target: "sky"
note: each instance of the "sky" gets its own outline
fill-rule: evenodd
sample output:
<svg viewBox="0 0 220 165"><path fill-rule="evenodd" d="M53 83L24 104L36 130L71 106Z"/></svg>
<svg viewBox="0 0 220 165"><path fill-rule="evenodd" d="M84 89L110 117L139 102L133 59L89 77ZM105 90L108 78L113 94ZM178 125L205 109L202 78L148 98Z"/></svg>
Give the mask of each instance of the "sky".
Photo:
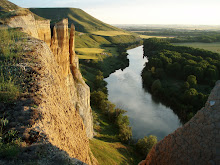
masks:
<svg viewBox="0 0 220 165"><path fill-rule="evenodd" d="M205 25L220 25L220 0L8 0L22 7L42 7L67 7L80 8L82 9L96 18L104 22L111 24L182 24Z"/></svg>

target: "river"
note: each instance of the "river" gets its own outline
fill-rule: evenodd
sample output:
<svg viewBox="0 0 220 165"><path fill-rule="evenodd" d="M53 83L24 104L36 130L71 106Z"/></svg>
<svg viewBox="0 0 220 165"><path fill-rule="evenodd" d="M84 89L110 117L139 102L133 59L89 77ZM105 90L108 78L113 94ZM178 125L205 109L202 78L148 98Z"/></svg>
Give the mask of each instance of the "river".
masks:
<svg viewBox="0 0 220 165"><path fill-rule="evenodd" d="M127 111L126 115L129 117L130 125L132 128L133 139L137 139L142 138L145 136L153 135L157 136L158 140L162 139L167 135L177 129L181 125L180 121L177 116L171 109L159 103L153 101L150 93L146 92L142 86L141 70L143 70L145 62L147 62L146 58L143 59L143 45L133 49L131 49L126 52L130 55L127 56L129 60L129 66L123 70L118 70L113 73L107 78L104 80L109 84L107 85L109 97L107 98L117 106L115 107L121 108Z"/></svg>

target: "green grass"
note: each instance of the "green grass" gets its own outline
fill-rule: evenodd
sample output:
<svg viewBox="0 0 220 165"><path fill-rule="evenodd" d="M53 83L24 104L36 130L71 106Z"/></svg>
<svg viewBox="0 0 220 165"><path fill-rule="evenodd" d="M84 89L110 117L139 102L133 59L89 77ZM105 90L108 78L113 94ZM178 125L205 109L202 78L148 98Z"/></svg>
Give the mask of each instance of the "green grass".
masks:
<svg viewBox="0 0 220 165"><path fill-rule="evenodd" d="M97 31L91 32L92 34L104 36L110 36L125 35L132 35L130 33L126 32L119 30L121 31Z"/></svg>
<svg viewBox="0 0 220 165"><path fill-rule="evenodd" d="M78 54L94 54L103 53L104 51L104 49L98 48L76 48L76 52L78 52Z"/></svg>
<svg viewBox="0 0 220 165"><path fill-rule="evenodd" d="M116 47L105 47L103 48L107 51L105 52L109 52L112 56L118 56L119 55L118 50Z"/></svg>
<svg viewBox="0 0 220 165"><path fill-rule="evenodd" d="M12 81L12 83L10 80L6 80L8 81L0 82L0 101L3 102L9 102L13 101L17 99L20 93L20 89L18 85L15 85L15 82Z"/></svg>
<svg viewBox="0 0 220 165"><path fill-rule="evenodd" d="M95 55L77 55L79 59L86 60L98 60L99 58Z"/></svg>
<svg viewBox="0 0 220 165"><path fill-rule="evenodd" d="M211 51L216 53L220 53L220 42L212 43L204 43L194 42L192 43L173 43L174 45L181 46L186 46L190 47L203 49Z"/></svg>
<svg viewBox="0 0 220 165"><path fill-rule="evenodd" d="M138 164L139 160L135 159L137 158L135 154L134 155L135 151L131 147L124 145L118 142L111 143L102 141L97 139L94 139L90 140L90 147L94 155L98 161L100 165L115 165L115 164L119 165L123 165L128 164L130 165L135 164L133 165Z"/></svg>
<svg viewBox="0 0 220 165"><path fill-rule="evenodd" d="M112 44L105 38L103 36L91 35L91 38L100 44L104 44L109 45Z"/></svg>
<svg viewBox="0 0 220 165"><path fill-rule="evenodd" d="M6 0L1 0L0 3L0 17L3 13L4 14L12 10L17 10L19 7L16 5Z"/></svg>
<svg viewBox="0 0 220 165"><path fill-rule="evenodd" d="M99 125L100 127L98 132L97 133L96 137L91 140L90 141L90 146L91 150L98 161L101 165L119 164L124 165L124 164L135 165L139 163L141 159L140 157L135 150L134 147L123 144L119 142L118 135L119 134L118 129L114 124L109 122L108 117L101 112L101 111L94 109L92 111L96 112L98 122L100 123Z"/></svg>
<svg viewBox="0 0 220 165"><path fill-rule="evenodd" d="M80 32L76 32L75 40L76 40L75 44L75 48L99 48L101 43L98 42L92 38L90 34Z"/></svg>
<svg viewBox="0 0 220 165"><path fill-rule="evenodd" d="M24 39L25 35L24 34L14 29L0 29L0 37L1 35L0 42L0 101L8 103L8 102L12 102L17 99L22 91L20 85L25 79L24 80L25 75L20 67L15 67L17 63L19 63L21 55L23 54L23 50L20 41L24 42L26 40Z"/></svg>
<svg viewBox="0 0 220 165"><path fill-rule="evenodd" d="M144 39L155 38L172 38L174 37L161 36L155 36L143 35L139 35L140 37Z"/></svg>

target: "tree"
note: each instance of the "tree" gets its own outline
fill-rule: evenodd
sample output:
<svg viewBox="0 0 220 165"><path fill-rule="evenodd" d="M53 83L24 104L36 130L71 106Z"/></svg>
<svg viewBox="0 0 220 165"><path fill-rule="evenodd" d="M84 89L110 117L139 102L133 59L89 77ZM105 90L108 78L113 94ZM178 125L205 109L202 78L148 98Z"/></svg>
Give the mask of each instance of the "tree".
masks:
<svg viewBox="0 0 220 165"><path fill-rule="evenodd" d="M143 156L146 156L154 145L157 143L157 137L152 135L148 136L150 137L145 136L143 139L139 139L136 145L137 148Z"/></svg>
<svg viewBox="0 0 220 165"><path fill-rule="evenodd" d="M176 63L170 64L167 66L167 70L169 75L174 76L176 77L180 75L180 73L181 67L179 63L175 62Z"/></svg>
<svg viewBox="0 0 220 165"><path fill-rule="evenodd" d="M131 127L130 127L125 124L124 124L120 126L119 131L119 137L121 141L127 142L132 136L132 132Z"/></svg>
<svg viewBox="0 0 220 165"><path fill-rule="evenodd" d="M189 89L190 86L188 82L184 82L183 87L184 91L185 90Z"/></svg>
<svg viewBox="0 0 220 165"><path fill-rule="evenodd" d="M184 99L186 103L188 103L192 104L196 99L196 97L198 94L197 90L193 88L191 88L189 89L184 92L184 98L186 99Z"/></svg>
<svg viewBox="0 0 220 165"><path fill-rule="evenodd" d="M161 88L161 83L159 79L158 79L154 81L151 87L152 92L155 94L157 94L157 93Z"/></svg>
<svg viewBox="0 0 220 165"><path fill-rule="evenodd" d="M190 75L187 77L187 81L191 87L195 87L197 85L197 81L196 76L192 75Z"/></svg>
<svg viewBox="0 0 220 165"><path fill-rule="evenodd" d="M107 95L101 91L95 91L91 93L91 105L97 108L101 109L105 109L106 107Z"/></svg>
<svg viewBox="0 0 220 165"><path fill-rule="evenodd" d="M116 120L116 124L119 128L119 137L121 141L127 142L131 137L132 135L132 131L130 126L129 128L129 123L130 125L129 121L128 116L121 115L123 114L121 113L120 113L117 118Z"/></svg>

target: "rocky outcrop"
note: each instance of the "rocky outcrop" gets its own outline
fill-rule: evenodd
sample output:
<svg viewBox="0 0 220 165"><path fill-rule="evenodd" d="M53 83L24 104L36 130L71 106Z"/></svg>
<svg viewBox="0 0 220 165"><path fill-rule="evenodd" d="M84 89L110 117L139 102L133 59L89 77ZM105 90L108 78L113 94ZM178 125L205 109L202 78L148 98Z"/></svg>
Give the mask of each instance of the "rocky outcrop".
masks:
<svg viewBox="0 0 220 165"><path fill-rule="evenodd" d="M11 20L7 23L8 25L8 26L16 28L17 27L18 27L22 28L23 32L27 33L28 34L33 37L38 38L39 38L37 26L36 28L36 22L34 16L32 14L28 14L26 15L13 17L9 19Z"/></svg>
<svg viewBox="0 0 220 165"><path fill-rule="evenodd" d="M50 46L51 42L51 35L50 24L50 20L36 20L37 31L38 33L38 38L42 40L47 43L48 46Z"/></svg>
<svg viewBox="0 0 220 165"><path fill-rule="evenodd" d="M27 11L26 10L26 14L24 15L19 16L15 16L11 18L10 17L10 21L8 21L7 25L11 27L18 27L22 28L23 32L24 32L30 35L31 36L42 40L48 44L48 46L50 46L51 40L50 20L35 20L34 15L31 13Z"/></svg>
<svg viewBox="0 0 220 165"><path fill-rule="evenodd" d="M80 116L75 107L75 101L72 99L77 96L77 84L71 75L66 77L63 73L58 64L53 56L53 54L47 45L43 42L36 41L35 45L36 50L34 50L42 64L41 78L38 83L40 89L39 93L42 97L42 103L39 105L38 110L42 118L36 122L33 128L40 131L40 134L45 134L48 140L52 145L56 146L60 149L67 152L70 156L78 159L88 164L91 164L90 152L89 145L89 141L86 135L86 129Z"/></svg>
<svg viewBox="0 0 220 165"><path fill-rule="evenodd" d="M216 85L212 91L204 108L197 112L197 114L187 123L182 127L178 129L173 133L167 136L152 148L145 161L142 162L141 165L198 165L216 165L220 164L220 80L216 84Z"/></svg>
<svg viewBox="0 0 220 165"><path fill-rule="evenodd" d="M71 26L70 37L69 36L68 23L68 19L65 19L55 24L53 28L53 32L51 37L50 20L35 20L33 14L29 13L27 15L21 16L16 16L10 19L8 25L11 27L18 27L22 28L22 30L30 35L35 38L42 40L47 43L53 53L53 56L58 64L59 69L61 73L64 77L66 81L67 86L71 87L74 85L69 82L71 76L75 81L74 88L71 92L72 100L74 106L78 111L84 122L86 129L87 136L92 139L93 135L93 124L92 113L90 105L90 90L87 84L85 83L79 70L78 58L75 54L75 30L74 25Z"/></svg>
<svg viewBox="0 0 220 165"><path fill-rule="evenodd" d="M91 138L93 137L93 126L92 111L90 105L90 90L89 88L84 81L81 74L79 70L78 58L75 54L74 46L75 38L75 29L73 25L71 27L70 33L70 37L69 39L68 30L68 19L65 19L60 22L56 24L55 25L53 29L53 34L51 42L51 49L56 60L60 68L61 73L65 78L70 90L74 106L79 113L83 120L86 128L86 132L88 137ZM72 77L74 78L74 82L71 82Z"/></svg>
<svg viewBox="0 0 220 165"><path fill-rule="evenodd" d="M31 13L21 16L16 16L10 19L8 25L11 27L20 27L25 32L34 37L29 41L32 48L35 48L32 51L35 56L40 62L41 67L39 69L41 70L40 75L41 77L38 81L39 91L38 95L41 96L41 101L38 108L38 111L40 118L31 128L46 136L46 140L53 145L66 152L70 156L78 159L88 164L97 164L96 159L93 157L89 147L89 142L88 138L93 138L93 124L92 111L90 105L90 90L86 83L85 83L79 70L79 65L77 56L75 54L74 41L75 43L75 29L72 24L71 28L69 36L68 21L69 20L65 19L55 24L52 35L51 36L50 21L48 20L40 20L36 21Z"/></svg>

